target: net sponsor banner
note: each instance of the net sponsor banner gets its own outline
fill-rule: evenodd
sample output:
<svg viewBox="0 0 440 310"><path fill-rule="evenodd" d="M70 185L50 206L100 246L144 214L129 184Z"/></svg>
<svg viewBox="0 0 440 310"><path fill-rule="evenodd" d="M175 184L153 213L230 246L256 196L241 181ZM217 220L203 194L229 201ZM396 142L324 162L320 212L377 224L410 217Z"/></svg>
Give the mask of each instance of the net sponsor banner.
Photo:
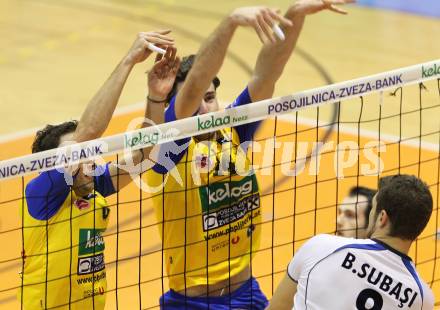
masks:
<svg viewBox="0 0 440 310"><path fill-rule="evenodd" d="M345 100L360 96L429 80L440 78L440 59L437 60L374 75L317 88L282 97L262 101L234 108L149 127L95 140L67 146L0 162L0 179L6 179L68 166L95 159L103 156L157 145L197 135L216 131L221 129L250 123L262 120L272 116L295 112L309 107L313 107Z"/></svg>

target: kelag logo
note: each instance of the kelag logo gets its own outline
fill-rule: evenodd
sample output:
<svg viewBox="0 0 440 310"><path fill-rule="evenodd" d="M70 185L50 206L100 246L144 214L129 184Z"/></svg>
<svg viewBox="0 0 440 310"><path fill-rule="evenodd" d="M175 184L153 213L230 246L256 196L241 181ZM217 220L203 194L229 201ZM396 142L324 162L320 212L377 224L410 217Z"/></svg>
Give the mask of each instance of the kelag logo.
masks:
<svg viewBox="0 0 440 310"><path fill-rule="evenodd" d="M103 229L80 229L79 236L79 255L83 255L96 253L101 252L105 249L105 246L103 238L100 233L104 231Z"/></svg>
<svg viewBox="0 0 440 310"><path fill-rule="evenodd" d="M435 75L440 75L440 64L438 67L437 64L434 64L433 67L430 67L426 68L422 66L422 78L426 78L431 77Z"/></svg>
<svg viewBox="0 0 440 310"><path fill-rule="evenodd" d="M217 182L201 188L199 189L203 212L213 211L218 208L222 206L226 206L231 204L252 193L258 192L258 184L254 174L253 176L248 176L239 181L223 182Z"/></svg>
<svg viewBox="0 0 440 310"><path fill-rule="evenodd" d="M145 145L151 143L152 145L156 145L158 143L159 139L159 133L156 132L152 134L148 135L144 133L139 132L138 134L134 135L125 135L125 147L133 147L139 145Z"/></svg>
<svg viewBox="0 0 440 310"><path fill-rule="evenodd" d="M242 116L234 116L233 115L232 120L230 116L221 117L217 117L211 116L211 118L203 121L198 116L197 120L198 124L198 131L203 130L233 124L243 121L247 120L249 116L245 115L240 115Z"/></svg>
<svg viewBox="0 0 440 310"><path fill-rule="evenodd" d="M197 120L198 120L198 131L217 127L230 124L230 117L228 116L216 118L213 116L210 117L212 118L204 121L201 121L199 117Z"/></svg>

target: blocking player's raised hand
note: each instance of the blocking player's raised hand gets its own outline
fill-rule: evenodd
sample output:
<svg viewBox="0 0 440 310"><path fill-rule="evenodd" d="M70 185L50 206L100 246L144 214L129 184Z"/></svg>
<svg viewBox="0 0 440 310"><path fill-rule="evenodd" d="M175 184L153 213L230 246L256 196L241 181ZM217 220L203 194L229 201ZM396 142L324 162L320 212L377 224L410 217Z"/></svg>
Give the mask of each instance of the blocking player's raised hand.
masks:
<svg viewBox="0 0 440 310"><path fill-rule="evenodd" d="M173 46L167 47L165 55L158 54L155 61L154 65L148 74L148 88L149 98L150 98L156 101L161 101L166 100L167 96L172 89L180 64L180 59L176 55L178 50Z"/></svg>
<svg viewBox="0 0 440 310"><path fill-rule="evenodd" d="M171 91L180 63L179 59L176 55L178 50L173 46L168 46L164 55L158 54L156 58L155 63L148 73L148 92L146 109L145 114L145 118L142 122L143 128L156 124L160 124L164 122L164 116L165 104L168 93ZM150 155L153 150L150 146L146 148L130 152L129 156L125 157L119 161L117 165L113 164L109 166L110 175L112 176L112 180L114 187L119 186L120 189L131 183L133 176L141 173L152 167L153 163L158 161L158 149ZM166 47L158 44L157 47L162 49ZM150 157L154 162L150 161Z"/></svg>
<svg viewBox="0 0 440 310"><path fill-rule="evenodd" d="M280 15L280 10L266 7L264 6L257 6L255 7L246 7L238 8L233 11L230 16L235 24L239 26L244 26L253 27L257 33L261 41L264 43L267 41L276 42L276 38L273 29L275 25L280 24L286 27L292 27L292 22L288 19Z"/></svg>
<svg viewBox="0 0 440 310"><path fill-rule="evenodd" d="M336 13L343 14L347 14L347 11L337 6L339 5L343 5L357 2L355 0L299 0L293 5L288 9L292 11L297 14L308 15L317 13L324 10L329 10Z"/></svg>
<svg viewBox="0 0 440 310"><path fill-rule="evenodd" d="M127 54L127 61L132 64L140 63L147 59L153 52L151 48L152 43L155 46L160 45L165 47L174 45L174 39L168 36L171 30L161 30L161 31L139 32L134 42L129 50Z"/></svg>

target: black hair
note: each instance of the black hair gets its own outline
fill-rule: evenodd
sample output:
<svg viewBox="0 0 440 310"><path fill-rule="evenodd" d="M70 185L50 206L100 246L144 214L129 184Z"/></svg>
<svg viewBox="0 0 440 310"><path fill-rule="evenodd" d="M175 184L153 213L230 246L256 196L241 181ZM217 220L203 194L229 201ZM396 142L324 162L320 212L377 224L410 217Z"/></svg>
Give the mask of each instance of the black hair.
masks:
<svg viewBox="0 0 440 310"><path fill-rule="evenodd" d="M373 198L377 191L373 189L367 187L359 186L354 186L350 188L349 195L350 197L359 196L361 195L366 197L367 199L367 206L364 212L365 217L366 221L365 220L365 224L367 228L369 220L369 215L372 208L372 204Z"/></svg>
<svg viewBox="0 0 440 310"><path fill-rule="evenodd" d="M73 132L77 129L78 122L75 120L56 125L48 125L43 129L38 131L32 145L32 153L36 153L56 148L60 145L60 138L65 134Z"/></svg>
<svg viewBox="0 0 440 310"><path fill-rule="evenodd" d="M411 175L395 175L381 178L379 181L379 187L376 199L377 206L376 209L376 216L381 210L385 210L391 223L390 236L397 237L406 240L415 240L422 232L429 220L433 209L433 201L431 193L428 186L420 179Z"/></svg>
<svg viewBox="0 0 440 310"><path fill-rule="evenodd" d="M179 83L184 82L188 74L194 63L196 57L197 56L193 54L188 56L183 57L183 58L181 62L171 91L168 95L167 99L169 103L173 97L177 94L177 90ZM214 86L216 90L220 85L220 79L217 77L215 77L212 82Z"/></svg>

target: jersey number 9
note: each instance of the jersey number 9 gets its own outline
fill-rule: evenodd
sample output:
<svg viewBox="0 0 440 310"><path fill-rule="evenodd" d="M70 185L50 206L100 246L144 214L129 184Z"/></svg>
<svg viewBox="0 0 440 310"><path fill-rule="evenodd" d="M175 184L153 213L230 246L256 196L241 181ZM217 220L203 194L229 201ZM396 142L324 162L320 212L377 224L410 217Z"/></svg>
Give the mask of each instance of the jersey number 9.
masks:
<svg viewBox="0 0 440 310"><path fill-rule="evenodd" d="M376 291L372 289L365 289L360 292L356 301L356 309L361 310L381 310L383 305L383 299L381 295Z"/></svg>

